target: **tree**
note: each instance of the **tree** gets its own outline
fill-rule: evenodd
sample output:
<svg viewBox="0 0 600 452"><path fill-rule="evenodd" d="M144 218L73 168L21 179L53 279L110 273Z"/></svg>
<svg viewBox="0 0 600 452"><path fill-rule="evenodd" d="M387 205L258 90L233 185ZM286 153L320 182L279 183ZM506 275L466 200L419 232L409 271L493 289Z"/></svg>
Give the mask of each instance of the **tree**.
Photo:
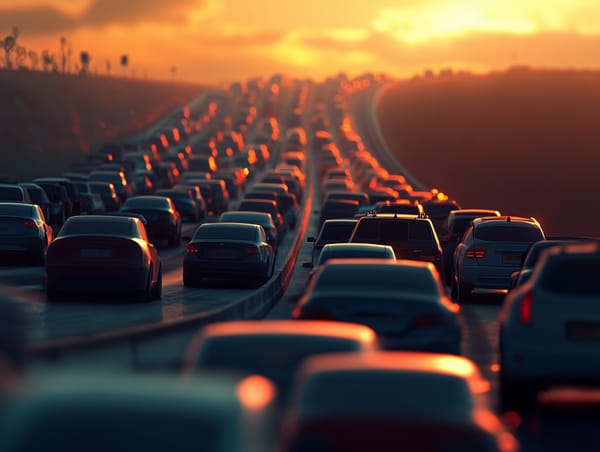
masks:
<svg viewBox="0 0 600 452"><path fill-rule="evenodd" d="M12 30L12 33L5 37L2 43L5 53L5 64L7 69L12 69L11 53L15 49L19 32L19 28L15 26Z"/></svg>
<svg viewBox="0 0 600 452"><path fill-rule="evenodd" d="M27 51L25 47L21 46L17 46L15 50L16 58L16 60L15 58L17 68L21 69L25 69L26 67L25 62L27 58Z"/></svg>
<svg viewBox="0 0 600 452"><path fill-rule="evenodd" d="M82 74L87 74L89 71L89 66L91 61L91 57L87 51L83 51L80 53L81 73Z"/></svg>
<svg viewBox="0 0 600 452"><path fill-rule="evenodd" d="M70 43L65 36L60 38L61 65L62 74L63 73L69 72L70 63L70 59L72 54L72 47Z"/></svg>
<svg viewBox="0 0 600 452"><path fill-rule="evenodd" d="M37 70L37 68L39 60L38 54L34 51L33 50L29 50L28 55L30 61L30 65L32 70Z"/></svg>
<svg viewBox="0 0 600 452"><path fill-rule="evenodd" d="M123 70L123 75L127 74L126 73L126 70L129 64L129 58L127 54L123 54L120 58L120 64Z"/></svg>
<svg viewBox="0 0 600 452"><path fill-rule="evenodd" d="M105 65L106 63L106 71L107 75L110 75L111 71L111 62L110 60L106 60Z"/></svg>
<svg viewBox="0 0 600 452"><path fill-rule="evenodd" d="M58 72L58 66L56 62L55 57L52 53L51 55L47 49L42 52L42 57L43 67L44 71L48 71L50 70L54 72Z"/></svg>

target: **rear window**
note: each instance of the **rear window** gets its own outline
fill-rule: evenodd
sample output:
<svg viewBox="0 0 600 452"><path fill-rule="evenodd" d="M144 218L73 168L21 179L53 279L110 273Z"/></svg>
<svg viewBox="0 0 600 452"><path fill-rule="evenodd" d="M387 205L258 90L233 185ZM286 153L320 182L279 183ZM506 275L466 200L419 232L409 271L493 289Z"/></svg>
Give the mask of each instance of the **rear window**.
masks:
<svg viewBox="0 0 600 452"><path fill-rule="evenodd" d="M472 218L458 218L453 221L450 231L453 234L462 236L470 226L473 220Z"/></svg>
<svg viewBox="0 0 600 452"><path fill-rule="evenodd" d="M136 229L130 221L108 221L99 219L92 221L75 221L67 222L60 231L59 236L63 236L80 234L91 235L113 235L130 237L134 237Z"/></svg>
<svg viewBox="0 0 600 452"><path fill-rule="evenodd" d="M385 243L389 242L404 241L429 241L433 239L433 233L431 225L425 221L419 221L387 220L379 221L367 220L365 221L359 221L353 241L357 242L362 241L380 241Z"/></svg>
<svg viewBox="0 0 600 452"><path fill-rule="evenodd" d="M216 227L199 228L194 235L193 240L213 239L218 240L230 240L253 241L257 241L257 235L256 228L231 227L225 226Z"/></svg>
<svg viewBox="0 0 600 452"><path fill-rule="evenodd" d="M530 226L496 225L481 227L478 227L474 232L474 236L478 239L488 241L505 241L528 242L535 242L544 239L541 232L538 228Z"/></svg>
<svg viewBox="0 0 600 452"><path fill-rule="evenodd" d="M4 187L0 189L0 200L5 201L23 201L24 197L22 191L18 188L14 187Z"/></svg>
<svg viewBox="0 0 600 452"><path fill-rule="evenodd" d="M8 216L29 217L33 217L33 208L27 204L19 205L0 204L0 216Z"/></svg>
<svg viewBox="0 0 600 452"><path fill-rule="evenodd" d="M337 240L348 240L350 237L355 226L355 223L326 223L319 238L320 241Z"/></svg>
<svg viewBox="0 0 600 452"><path fill-rule="evenodd" d="M425 211L430 217L438 219L447 217L450 211L461 209L458 205L454 203L424 203L423 207Z"/></svg>
<svg viewBox="0 0 600 452"><path fill-rule="evenodd" d="M571 259L562 259L549 262L544 270L541 282L541 286L546 290L556 293L568 295L581 296L600 297L600 269L600 260L597 258L583 258L579 257Z"/></svg>

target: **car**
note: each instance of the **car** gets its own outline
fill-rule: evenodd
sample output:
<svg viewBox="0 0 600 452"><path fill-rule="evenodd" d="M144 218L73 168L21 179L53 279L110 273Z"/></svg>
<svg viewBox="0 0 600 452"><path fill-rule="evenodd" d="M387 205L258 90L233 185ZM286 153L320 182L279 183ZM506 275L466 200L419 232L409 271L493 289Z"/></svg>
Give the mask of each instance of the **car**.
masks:
<svg viewBox="0 0 600 452"><path fill-rule="evenodd" d="M160 257L156 248L149 240L143 222L138 218L122 216L98 215L72 216L65 222L54 241L49 245L46 253L45 274L46 293L49 300L54 300L64 293L74 292L91 294L120 293L134 296L141 301L149 301L160 298L162 293L162 267Z"/></svg>
<svg viewBox="0 0 600 452"><path fill-rule="evenodd" d="M104 203L100 194L92 192L88 182L73 181L79 191L79 195L81 199L81 213L98 213L105 212L106 210Z"/></svg>
<svg viewBox="0 0 600 452"><path fill-rule="evenodd" d="M32 201L26 188L21 186L17 184L0 184L0 202L14 202L31 203Z"/></svg>
<svg viewBox="0 0 600 452"><path fill-rule="evenodd" d="M192 192L192 189L173 188L171 189L167 189L159 190L154 193L155 196L160 196L170 198L173 202L177 210L181 216L193 222L196 222L204 218L205 213L197 203Z"/></svg>
<svg viewBox="0 0 600 452"><path fill-rule="evenodd" d="M408 201L408 200L403 199L395 201L383 201L376 203L373 209L376 213L384 213L405 214L412 215L423 216L424 214L423 206L421 204Z"/></svg>
<svg viewBox="0 0 600 452"><path fill-rule="evenodd" d="M52 204L46 192L42 187L34 183L24 182L17 184L26 190L31 200L31 203L36 204L41 208L45 218L46 222L49 222L51 218L51 210Z"/></svg>
<svg viewBox="0 0 600 452"><path fill-rule="evenodd" d="M523 407L535 402L535 394L541 389L555 385L597 385L600 375L600 310L598 303L600 296L600 245L596 242L551 247L544 252L533 270L531 278L508 294L499 315L500 331L499 347L500 367L500 398L504 409Z"/></svg>
<svg viewBox="0 0 600 452"><path fill-rule="evenodd" d="M268 380L257 376L244 378L231 375L204 375L186 380L169 376L129 374L119 372L93 375L89 372L72 372L44 377L24 385L23 390L13 397L10 406L3 406L3 421L0 425L0 449L4 452L22 452L45 451L77 452L83 449L88 452L139 450L150 452L176 451L231 452L245 451L256 452L267 450L266 439L259 432L266 430L267 420L272 407L274 389Z"/></svg>
<svg viewBox="0 0 600 452"><path fill-rule="evenodd" d="M277 228L280 241L283 239L287 230L287 226L284 221L276 202L270 199L254 198L244 198L239 202L238 210L262 212L269 213L271 216Z"/></svg>
<svg viewBox="0 0 600 452"><path fill-rule="evenodd" d="M221 179L209 179L198 184L200 188L202 195L207 201L207 206L209 206L209 210L215 215L219 215L229 209L229 194L226 187L225 181Z"/></svg>
<svg viewBox="0 0 600 452"><path fill-rule="evenodd" d="M67 218L71 216L72 212L72 202L64 186L54 183L37 182L36 185L40 186L46 193L51 202L50 209L50 214L49 221L52 226L62 226Z"/></svg>
<svg viewBox="0 0 600 452"><path fill-rule="evenodd" d="M357 219L336 219L332 220L327 220L322 224L316 237L310 236L307 238L307 242L313 243L312 247L310 267L316 264L321 251L326 244L333 243L343 243L348 242L355 227L357 222Z"/></svg>
<svg viewBox="0 0 600 452"><path fill-rule="evenodd" d="M434 198L434 199L422 201L421 204L422 205L426 215L431 219L437 232L440 237L447 233L446 229L448 217L451 211L456 210L460 210L461 207L456 200L440 199Z"/></svg>
<svg viewBox="0 0 600 452"><path fill-rule="evenodd" d="M319 255L319 257L309 274L309 281L316 272L316 271L328 261L334 259L355 259L359 258L380 259L389 260L396 263L396 258L392 247L388 245L380 245L368 243L331 243L324 246Z"/></svg>
<svg viewBox="0 0 600 452"><path fill-rule="evenodd" d="M363 192L351 191L331 191L327 192L323 198L323 202L327 202L329 200L353 200L357 201L360 207L367 205L369 204L369 198L367 194Z"/></svg>
<svg viewBox="0 0 600 452"><path fill-rule="evenodd" d="M183 285L192 287L201 285L205 279L231 279L248 281L254 285L262 285L273 276L275 264L275 254L273 248L267 241L266 233L260 225L239 223L223 223L206 223L199 226L187 246L185 251L183 263Z"/></svg>
<svg viewBox="0 0 600 452"><path fill-rule="evenodd" d="M482 217L499 216L501 215L498 210L484 209L460 209L450 211L448 216L446 225L444 228L445 234L441 235L440 239L444 256L445 280L446 284L451 286L454 275L453 258L455 249L474 219Z"/></svg>
<svg viewBox="0 0 600 452"><path fill-rule="evenodd" d="M70 199L72 204L71 211L70 215L79 215L81 212L81 201L78 189L74 183L68 179L63 177L41 177L33 180L33 182L39 184L44 183L59 184L65 188Z"/></svg>
<svg viewBox="0 0 600 452"><path fill-rule="evenodd" d="M229 211L221 214L219 218L219 222L230 222L256 224L262 226L265 231L267 238L267 242L273 247L275 254L277 251L277 247L280 242L276 225L275 225L270 214L265 212L245 211Z"/></svg>
<svg viewBox="0 0 600 452"><path fill-rule="evenodd" d="M451 355L431 353L377 351L369 353L347 353L325 354L309 358L303 364L293 385L290 401L285 414L277 449L283 452L306 452L319 450L356 452L370 450L383 452L403 450L414 451L511 452L518 451L518 442L490 408L487 394L489 382L483 379L473 362L465 358Z"/></svg>
<svg viewBox="0 0 600 452"><path fill-rule="evenodd" d="M332 199L326 201L322 204L318 223L319 227L327 220L334 219L352 219L357 214L359 206L358 201L345 199L330 200Z"/></svg>
<svg viewBox="0 0 600 452"><path fill-rule="evenodd" d="M116 170L117 171L109 170L98 170L91 172L89 182L105 182L112 183L121 203L125 202L125 200L133 195L133 190L132 185L128 183L124 172Z"/></svg>
<svg viewBox="0 0 600 452"><path fill-rule="evenodd" d="M548 239L533 243L530 245L525 254L523 254L521 267L510 275L510 289L511 290L526 282L530 278L535 267L543 252L549 248L556 246L560 246L579 243L589 240L585 238L571 238L567 239Z"/></svg>
<svg viewBox="0 0 600 452"><path fill-rule="evenodd" d="M533 218L501 216L475 218L456 249L453 256L454 267L454 273L452 293L459 302L465 303L471 301L474 290L478 292L488 292L507 291L510 287L510 277L513 272L518 270L524 253L531 244L545 238L543 230L538 221Z"/></svg>
<svg viewBox="0 0 600 452"><path fill-rule="evenodd" d="M0 257L5 257L9 260L2 260L11 264L14 258L26 258L38 265L43 265L47 248L54 238L52 227L47 223L40 207L36 204L20 203L0 202Z"/></svg>
<svg viewBox="0 0 600 452"><path fill-rule="evenodd" d="M392 189L378 186L378 187L369 188L365 191L369 197L369 204L375 204L382 201L395 201L399 199L399 195L398 192Z"/></svg>
<svg viewBox="0 0 600 452"><path fill-rule="evenodd" d="M447 297L441 285L439 275L431 263L402 260L396 262L379 259L333 259L320 266L314 275L303 296L298 300L292 315L296 319L334 320L365 324L376 331L381 348L395 350L416 350L460 354L461 330L457 314L460 308Z"/></svg>
<svg viewBox="0 0 600 452"><path fill-rule="evenodd" d="M360 217L348 242L371 243L391 245L397 258L428 262L433 263L440 275L444 275L443 256L441 246L432 222L428 217L420 215L386 214L374 213Z"/></svg>
<svg viewBox="0 0 600 452"><path fill-rule="evenodd" d="M298 368L306 358L319 354L338 352L370 352L377 349L376 334L366 326L341 322L282 320L261 320L259 321L232 321L212 323L202 328L194 337L186 352L184 362L184 375L202 374L208 371L224 371L235 372L242 375L258 375L268 378L276 387L279 407L285 402L288 390Z"/></svg>
<svg viewBox="0 0 600 452"><path fill-rule="evenodd" d="M212 174L217 172L218 168L217 160L211 155L192 155L188 160L188 167L190 171L199 171L208 172Z"/></svg>
<svg viewBox="0 0 600 452"><path fill-rule="evenodd" d="M143 215L147 223L146 227L151 241L162 240L167 240L169 246L174 247L179 245L181 241L181 233L182 227L181 216L177 210L172 200L167 197L148 195L150 196L135 196L127 199L125 203L121 206L120 212L125 213L135 213Z"/></svg>
<svg viewBox="0 0 600 452"><path fill-rule="evenodd" d="M89 182L88 184L91 192L100 196L107 212L114 212L120 209L121 203L120 199L116 192L113 184L108 182Z"/></svg>

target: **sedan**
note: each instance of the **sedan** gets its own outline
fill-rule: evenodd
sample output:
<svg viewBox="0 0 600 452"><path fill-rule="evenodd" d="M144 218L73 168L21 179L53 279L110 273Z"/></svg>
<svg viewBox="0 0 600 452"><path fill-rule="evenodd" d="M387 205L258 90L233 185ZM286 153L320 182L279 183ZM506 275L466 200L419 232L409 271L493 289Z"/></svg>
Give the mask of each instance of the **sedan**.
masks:
<svg viewBox="0 0 600 452"><path fill-rule="evenodd" d="M267 237L267 241L273 248L276 252L279 241L278 231L276 226L272 219L270 214L261 212L245 211L231 211L222 213L219 218L219 222L230 222L256 224L262 226L265 231Z"/></svg>
<svg viewBox="0 0 600 452"><path fill-rule="evenodd" d="M181 217L174 204L170 198L158 196L135 196L130 198L121 206L121 213L135 213L143 215L146 220L147 224L148 235L152 241L164 239L168 240L169 246L174 247L178 246L181 240Z"/></svg>
<svg viewBox="0 0 600 452"><path fill-rule="evenodd" d="M490 384L481 377L474 363L465 358L442 354L406 352L373 352L369 353L351 353L325 354L309 358L302 367L292 390L292 396L285 416L278 450L283 452L336 451L423 451L510 452L518 450L518 443L490 408L487 394Z"/></svg>
<svg viewBox="0 0 600 452"><path fill-rule="evenodd" d="M321 225L317 238L308 236L307 241L313 243L312 252L312 265L316 264L321 251L326 244L333 243L341 243L348 242L357 223L357 220L353 219L336 219L332 220L327 220Z"/></svg>
<svg viewBox="0 0 600 452"><path fill-rule="evenodd" d="M56 299L61 292L85 292L90 294L105 293L121 293L134 294L141 302L160 298L162 293L162 271L161 262L157 249L149 240L143 222L138 218L122 216L88 215L69 218L62 227L57 237L49 246L46 255L46 291L49 300Z"/></svg>
<svg viewBox="0 0 600 452"><path fill-rule="evenodd" d="M377 333L382 348L394 350L413 350L460 354L461 330L457 313L459 308L446 297L437 272L431 263L401 260L397 262L387 262L375 259L334 260L329 261L317 271L307 289L306 293L299 301L292 314L297 319L334 320L366 324Z"/></svg>
<svg viewBox="0 0 600 452"><path fill-rule="evenodd" d="M160 196L170 198L173 202L180 215L193 222L197 222L204 217L204 213L198 205L195 199L191 189L177 188L167 189L159 190L154 193L155 196Z"/></svg>
<svg viewBox="0 0 600 452"><path fill-rule="evenodd" d="M509 293L499 317L500 321L500 394L503 405L507 409L530 402L538 390L550 385L587 383L596 385L600 377L600 307L598 303L600 296L600 245L596 243L587 243L554 247L546 250L538 262L529 281Z"/></svg>
<svg viewBox="0 0 600 452"><path fill-rule="evenodd" d="M365 326L340 322L327 322L280 320L260 321L233 321L214 323L206 326L195 336L185 356L184 373L189 375L204 372L208 370L233 371L243 375L257 374L266 377L276 385L279 400L283 401L296 371L305 358L319 354L338 352L370 352L377 348L375 332Z"/></svg>
<svg viewBox="0 0 600 452"><path fill-rule="evenodd" d="M48 246L53 241L53 231L51 226L47 224L42 211L38 205L34 204L0 202L0 256L17 257L25 257L32 260L36 265L43 265L45 253Z"/></svg>
<svg viewBox="0 0 600 452"><path fill-rule="evenodd" d="M273 247L268 243L265 231L261 226L253 224L233 223L207 223L199 226L195 232L185 251L183 266L183 283L187 286L199 286L205 278L232 279L250 280L253 284L263 284L273 275L275 260Z"/></svg>

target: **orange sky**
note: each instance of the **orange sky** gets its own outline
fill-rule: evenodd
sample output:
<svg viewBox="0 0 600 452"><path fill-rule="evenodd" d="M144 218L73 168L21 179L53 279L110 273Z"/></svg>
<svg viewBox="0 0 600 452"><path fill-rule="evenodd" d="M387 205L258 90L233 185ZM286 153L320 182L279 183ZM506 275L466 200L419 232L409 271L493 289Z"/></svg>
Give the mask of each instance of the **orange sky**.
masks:
<svg viewBox="0 0 600 452"><path fill-rule="evenodd" d="M177 79L204 82L234 81L281 72L294 76L321 78L343 71L353 75L369 72L383 72L394 77L407 77L429 68L436 70L447 67L477 71L500 69L516 64L526 64L538 67L561 67L600 68L600 2L593 0L374 0L362 2L335 0L272 1L262 0L21 0L0 0L0 38L4 38L16 24L20 29L19 44L39 52L46 49L58 56L60 35L67 37L73 49L72 65L76 63L82 50L88 51L92 57L92 68L101 74L106 72L106 61L110 59L113 73L122 74L118 64L119 54L128 53L131 62L128 74L153 78L172 78L170 67L177 67Z"/></svg>

